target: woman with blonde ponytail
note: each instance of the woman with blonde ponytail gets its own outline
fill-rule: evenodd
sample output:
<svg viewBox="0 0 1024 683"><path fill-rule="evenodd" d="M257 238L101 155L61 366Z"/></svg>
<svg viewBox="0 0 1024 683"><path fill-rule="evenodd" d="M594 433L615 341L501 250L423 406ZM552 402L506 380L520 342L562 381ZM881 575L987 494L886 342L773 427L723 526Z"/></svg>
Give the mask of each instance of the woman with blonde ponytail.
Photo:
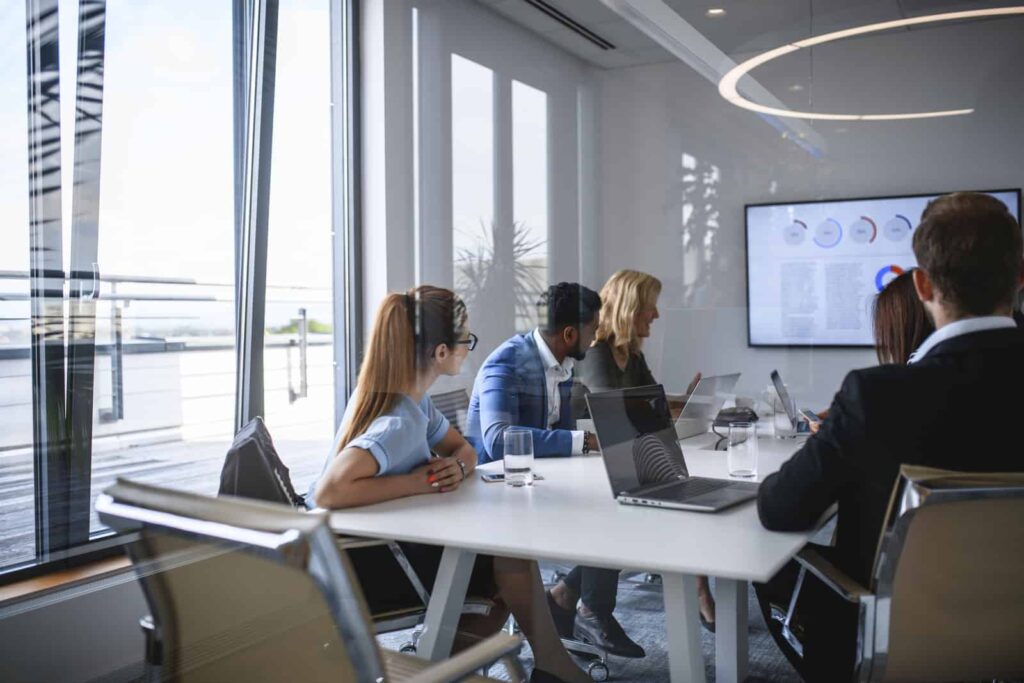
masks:
<svg viewBox="0 0 1024 683"><path fill-rule="evenodd" d="M342 508L365 505L418 494L444 494L455 490L471 476L477 464L477 452L433 405L428 390L440 375L457 375L468 353L474 349L477 339L469 330L466 306L451 290L423 285L405 292L388 294L377 311L357 383L321 476L311 487L311 499L317 507ZM548 609L536 562L478 555L469 586L471 595L495 598L499 605L489 617L465 616L459 627L470 639L499 630L508 616L501 603L511 610L532 645L537 666L530 681L589 681L563 649ZM393 609L408 581L395 571L395 562L369 549L351 556L372 613ZM432 587L440 562L442 548L402 542L407 559L428 590Z"/></svg>

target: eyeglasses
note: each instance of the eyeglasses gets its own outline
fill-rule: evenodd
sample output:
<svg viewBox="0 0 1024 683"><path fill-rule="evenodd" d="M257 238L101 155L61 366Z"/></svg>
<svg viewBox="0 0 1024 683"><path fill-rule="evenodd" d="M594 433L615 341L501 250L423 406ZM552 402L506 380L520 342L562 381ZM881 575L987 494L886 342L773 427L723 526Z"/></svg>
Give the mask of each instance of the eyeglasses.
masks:
<svg viewBox="0 0 1024 683"><path fill-rule="evenodd" d="M454 344L459 345L467 345L469 351L473 351L476 346L478 341L478 337L474 334L470 333L467 339L454 341Z"/></svg>

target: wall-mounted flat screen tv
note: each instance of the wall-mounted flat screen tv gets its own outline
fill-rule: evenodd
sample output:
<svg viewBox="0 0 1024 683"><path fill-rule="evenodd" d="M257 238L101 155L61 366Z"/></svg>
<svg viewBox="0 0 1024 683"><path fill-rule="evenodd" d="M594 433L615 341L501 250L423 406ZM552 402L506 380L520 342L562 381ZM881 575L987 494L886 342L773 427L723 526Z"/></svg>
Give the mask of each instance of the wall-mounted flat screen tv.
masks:
<svg viewBox="0 0 1024 683"><path fill-rule="evenodd" d="M745 209L748 312L748 345L754 347L864 347L873 346L871 314L874 297L892 278L916 265L910 241L927 203L941 194L746 205ZM1020 221L1020 189L984 191L1006 204L1012 214Z"/></svg>

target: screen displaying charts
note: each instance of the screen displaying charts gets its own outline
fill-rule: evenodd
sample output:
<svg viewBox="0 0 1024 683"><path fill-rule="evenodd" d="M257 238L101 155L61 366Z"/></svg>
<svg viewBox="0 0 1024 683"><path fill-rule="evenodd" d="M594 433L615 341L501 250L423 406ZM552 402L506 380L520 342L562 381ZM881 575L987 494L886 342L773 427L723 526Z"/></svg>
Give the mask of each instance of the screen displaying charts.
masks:
<svg viewBox="0 0 1024 683"><path fill-rule="evenodd" d="M746 206L746 227L749 345L757 346L873 346L871 307L875 296L893 279L916 265L912 249L912 235L928 202L940 195L929 195ZM1003 190L988 192L1006 205L1019 221L1020 190Z"/></svg>

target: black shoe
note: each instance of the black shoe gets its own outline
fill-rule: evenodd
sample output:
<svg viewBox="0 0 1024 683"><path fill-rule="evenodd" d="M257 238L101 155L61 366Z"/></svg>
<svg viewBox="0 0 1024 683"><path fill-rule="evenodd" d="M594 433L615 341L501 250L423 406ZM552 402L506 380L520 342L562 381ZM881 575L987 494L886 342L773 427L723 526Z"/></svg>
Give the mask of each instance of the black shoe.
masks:
<svg viewBox="0 0 1024 683"><path fill-rule="evenodd" d="M547 602L557 631L560 637L564 639L572 639L574 632L574 623L576 615L575 610L566 609L560 606L553 598L550 591L546 591Z"/></svg>
<svg viewBox="0 0 1024 683"><path fill-rule="evenodd" d="M644 649L638 644L630 639L613 615L602 616L592 613L588 616L577 612L574 631L575 637L584 642L605 650L609 654L629 658L642 658L646 656Z"/></svg>
<svg viewBox="0 0 1024 683"><path fill-rule="evenodd" d="M700 622L703 627L711 633L715 633L715 622L710 622L705 618L703 614L699 614Z"/></svg>

